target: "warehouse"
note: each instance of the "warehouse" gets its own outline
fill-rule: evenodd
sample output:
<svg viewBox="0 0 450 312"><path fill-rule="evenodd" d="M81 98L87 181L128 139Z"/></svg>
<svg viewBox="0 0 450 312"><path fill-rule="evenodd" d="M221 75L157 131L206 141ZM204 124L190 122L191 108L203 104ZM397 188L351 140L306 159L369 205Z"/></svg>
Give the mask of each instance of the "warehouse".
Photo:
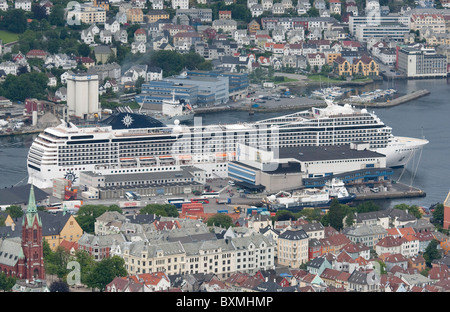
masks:
<svg viewBox="0 0 450 312"><path fill-rule="evenodd" d="M261 186L269 192L276 192L282 190L291 190L306 187L319 187L332 177L341 177L345 183L354 183L387 179L393 170L386 168L386 159L385 155L368 150L365 143L354 143L349 145L292 147L278 149L276 158L274 152L263 151L247 146L239 146L236 161L230 162L228 166L228 177L238 182L256 186Z"/></svg>
<svg viewBox="0 0 450 312"><path fill-rule="evenodd" d="M100 174L92 172L82 172L80 175L80 186L89 192L82 192L82 196L94 193L98 193L98 198L103 199L121 198L129 191L145 196L171 195L191 193L197 191L202 192L206 181L204 170L191 166L182 166L179 170L155 172L116 174Z"/></svg>

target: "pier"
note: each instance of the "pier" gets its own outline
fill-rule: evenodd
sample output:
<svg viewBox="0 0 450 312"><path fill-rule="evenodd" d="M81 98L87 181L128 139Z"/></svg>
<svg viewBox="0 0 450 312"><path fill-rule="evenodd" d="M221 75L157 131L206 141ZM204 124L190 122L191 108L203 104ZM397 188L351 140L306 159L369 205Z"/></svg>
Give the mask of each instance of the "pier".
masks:
<svg viewBox="0 0 450 312"><path fill-rule="evenodd" d="M375 200L390 199L410 198L417 197L425 197L426 193L422 190L402 183L397 182L397 183L389 185L388 187L379 187L377 192L374 192L373 189L366 187L357 188L353 187L349 189L349 192L355 193L356 197L355 201Z"/></svg>
<svg viewBox="0 0 450 312"><path fill-rule="evenodd" d="M389 101L382 102L362 103L355 102L351 104L355 106L368 107L390 107L399 105L404 103L421 97L429 94L431 92L426 89L422 89L422 90L415 91L409 94L404 95Z"/></svg>

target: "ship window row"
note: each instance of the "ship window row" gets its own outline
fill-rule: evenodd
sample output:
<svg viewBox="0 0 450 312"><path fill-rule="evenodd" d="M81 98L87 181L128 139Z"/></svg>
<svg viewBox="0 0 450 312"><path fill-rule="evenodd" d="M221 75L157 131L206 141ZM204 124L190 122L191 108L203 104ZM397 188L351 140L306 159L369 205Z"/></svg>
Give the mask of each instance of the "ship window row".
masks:
<svg viewBox="0 0 450 312"><path fill-rule="evenodd" d="M106 164L111 162L108 160L82 160L84 161L77 160L79 161L75 161L59 162L58 165L61 166L75 165L88 164Z"/></svg>
<svg viewBox="0 0 450 312"><path fill-rule="evenodd" d="M161 166L157 168L148 168L140 169L128 170L119 170L111 171L111 173L125 173L140 172L159 171L166 171L171 170L169 171L176 170L176 167L165 167Z"/></svg>
<svg viewBox="0 0 450 312"><path fill-rule="evenodd" d="M85 168L61 168L63 169L59 169L59 171L76 171L76 170L80 171L84 171L87 169Z"/></svg>

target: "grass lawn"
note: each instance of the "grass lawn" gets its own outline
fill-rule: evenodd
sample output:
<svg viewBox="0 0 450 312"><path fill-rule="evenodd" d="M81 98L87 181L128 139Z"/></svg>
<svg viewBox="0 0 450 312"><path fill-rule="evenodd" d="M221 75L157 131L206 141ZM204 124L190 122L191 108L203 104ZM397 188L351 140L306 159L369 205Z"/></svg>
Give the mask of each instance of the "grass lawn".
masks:
<svg viewBox="0 0 450 312"><path fill-rule="evenodd" d="M19 34L12 33L4 30L0 30L0 39L2 40L4 44L7 43L12 42L18 40L19 36Z"/></svg>

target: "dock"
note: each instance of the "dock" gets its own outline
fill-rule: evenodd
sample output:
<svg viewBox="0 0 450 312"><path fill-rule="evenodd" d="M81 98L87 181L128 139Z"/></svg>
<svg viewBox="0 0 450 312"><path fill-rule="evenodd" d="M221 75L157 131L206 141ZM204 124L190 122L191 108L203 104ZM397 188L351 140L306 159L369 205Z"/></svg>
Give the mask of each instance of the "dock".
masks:
<svg viewBox="0 0 450 312"><path fill-rule="evenodd" d="M404 95L389 101L381 102L363 103L359 103L357 102L351 104L355 106L368 107L389 107L396 106L415 99L428 95L431 92L426 89L421 89L423 90L418 90L413 92L409 94Z"/></svg>
<svg viewBox="0 0 450 312"><path fill-rule="evenodd" d="M385 188L381 187L378 192L373 192L369 187L363 188L352 188L349 192L355 193L356 197L355 201L376 200L405 198L424 197L426 196L426 193L421 189L397 182Z"/></svg>

